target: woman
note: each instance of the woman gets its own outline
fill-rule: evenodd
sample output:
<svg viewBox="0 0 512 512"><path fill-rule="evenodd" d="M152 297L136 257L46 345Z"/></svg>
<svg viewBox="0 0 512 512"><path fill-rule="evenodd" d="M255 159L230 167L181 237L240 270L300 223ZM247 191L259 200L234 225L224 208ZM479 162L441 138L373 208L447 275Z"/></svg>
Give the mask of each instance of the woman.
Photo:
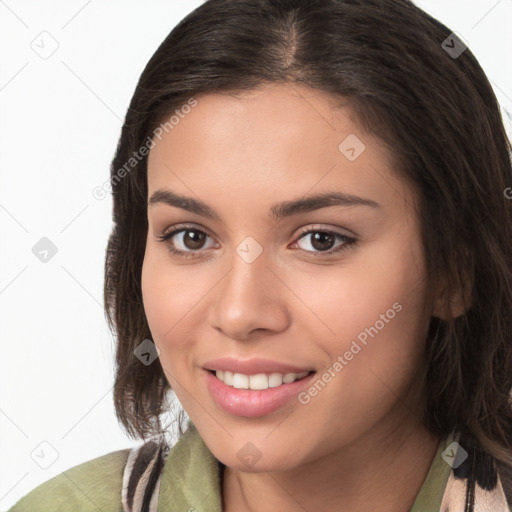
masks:
<svg viewBox="0 0 512 512"><path fill-rule="evenodd" d="M23 498L12 511L44 510L61 505L80 510L161 510L256 511L278 510L410 511L512 511L512 280L511 151L491 86L470 50L449 29L408 2L400 0L208 0L176 26L149 61L132 97L111 171L115 223L107 250L105 272L105 309L118 341L114 395L117 414L129 435L148 441L137 449L112 453L61 474ZM191 421L181 439L171 448L160 419L172 388Z"/></svg>

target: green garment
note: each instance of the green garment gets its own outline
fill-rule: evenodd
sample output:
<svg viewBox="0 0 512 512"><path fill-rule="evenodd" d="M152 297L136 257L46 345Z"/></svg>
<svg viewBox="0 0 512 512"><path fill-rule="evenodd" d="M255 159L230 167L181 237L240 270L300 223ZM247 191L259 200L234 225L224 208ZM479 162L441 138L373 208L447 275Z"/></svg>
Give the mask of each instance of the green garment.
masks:
<svg viewBox="0 0 512 512"><path fill-rule="evenodd" d="M129 448L107 454L67 470L39 486L16 503L8 512L99 512L124 512L121 500L121 492L124 467L129 453ZM192 423L170 452L166 461L162 478L158 503L158 510L164 512L187 512L191 510L199 512L221 512L221 466L202 440L194 425ZM443 495L452 468L442 459L441 454L453 439L450 435L440 445L424 482L410 512L439 512Z"/></svg>

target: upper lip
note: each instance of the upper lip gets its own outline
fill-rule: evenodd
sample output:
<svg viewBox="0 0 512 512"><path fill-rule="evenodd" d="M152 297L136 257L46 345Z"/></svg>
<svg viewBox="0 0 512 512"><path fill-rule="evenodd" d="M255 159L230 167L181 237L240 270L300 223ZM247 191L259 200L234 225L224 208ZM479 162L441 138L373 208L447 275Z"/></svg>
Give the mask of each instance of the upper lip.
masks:
<svg viewBox="0 0 512 512"><path fill-rule="evenodd" d="M208 361L204 364L203 368L207 370L218 370L227 371L249 375L272 372L279 373L301 373L307 371L314 371L310 368L300 367L286 363L273 360L260 358L246 359L238 359L231 357L224 357Z"/></svg>

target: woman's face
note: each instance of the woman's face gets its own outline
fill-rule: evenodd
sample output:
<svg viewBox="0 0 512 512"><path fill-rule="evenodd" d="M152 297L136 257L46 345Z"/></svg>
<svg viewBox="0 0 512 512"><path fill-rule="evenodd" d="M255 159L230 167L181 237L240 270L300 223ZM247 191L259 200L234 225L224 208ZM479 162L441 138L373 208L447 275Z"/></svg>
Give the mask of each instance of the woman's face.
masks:
<svg viewBox="0 0 512 512"><path fill-rule="evenodd" d="M167 379L210 450L225 465L247 471L290 469L347 448L362 439L385 439L396 427L414 419L417 403L407 399L419 388L424 341L430 315L425 306L425 269L418 222L414 214L416 198L409 187L394 176L388 154L376 139L358 129L346 108L334 110L334 96L302 86L274 84L236 96L224 94L203 94L180 112L150 152L148 163L148 234L142 274L142 287L145 312ZM317 196L333 194L334 199L312 201ZM223 382L209 370L224 370ZM157 236L177 230L163 243ZM406 407L409 412L405 419L398 414Z"/></svg>

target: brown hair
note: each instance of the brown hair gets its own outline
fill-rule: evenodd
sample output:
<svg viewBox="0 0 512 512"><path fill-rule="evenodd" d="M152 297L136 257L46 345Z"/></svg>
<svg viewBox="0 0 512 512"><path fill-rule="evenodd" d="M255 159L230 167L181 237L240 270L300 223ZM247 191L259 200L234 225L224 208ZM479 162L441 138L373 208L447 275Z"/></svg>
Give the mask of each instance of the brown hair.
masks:
<svg viewBox="0 0 512 512"><path fill-rule="evenodd" d="M143 437L162 431L160 417L166 406L165 396L169 388L158 359L147 367L134 356L134 349L151 334L144 312L140 285L147 230L147 157L139 159L121 180L118 171L147 142L163 119L193 97L210 92L244 91L266 83L299 83L328 92L347 100L362 128L382 140L393 154L396 172L418 190L421 199L418 213L427 267L429 297L432 301L440 282L445 287L447 316L452 295L470 289L465 313L451 320L432 317L426 344L427 361L425 426L441 437L455 430L462 432L495 458L507 482L512 469L512 203L504 193L512 183L510 148L495 95L481 67L469 49L455 56L443 44L452 31L411 3L403 0L207 0L173 29L148 62L133 93L111 169L114 224L106 252L104 300L108 322L117 337L116 372L114 399L117 416L130 436Z"/></svg>

